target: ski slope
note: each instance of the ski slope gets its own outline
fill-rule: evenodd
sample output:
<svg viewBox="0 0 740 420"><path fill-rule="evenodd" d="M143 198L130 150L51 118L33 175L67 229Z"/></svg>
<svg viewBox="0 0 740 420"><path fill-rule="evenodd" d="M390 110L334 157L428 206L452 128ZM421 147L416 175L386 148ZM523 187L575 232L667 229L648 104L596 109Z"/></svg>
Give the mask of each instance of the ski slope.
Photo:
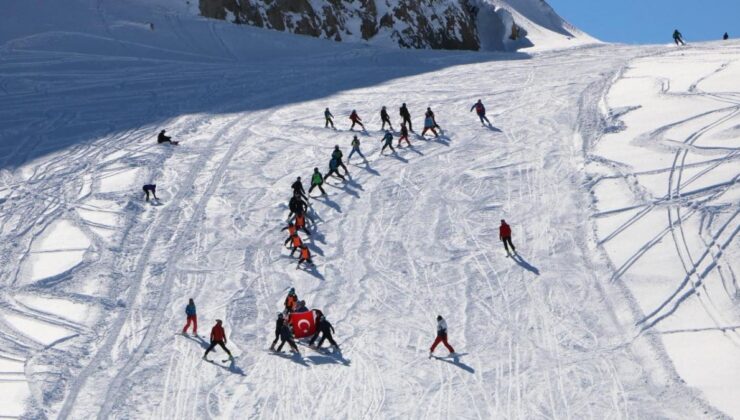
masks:
<svg viewBox="0 0 740 420"><path fill-rule="evenodd" d="M71 418L351 418L720 417L740 414L730 395L737 395L737 344L736 221L738 44L706 44L666 55L663 47L598 46L527 55L385 49L335 43L200 19L157 0L155 6L79 1L80 26L30 34L8 30L0 38L0 274L0 416ZM317 264L316 271L298 270L282 245L291 182L300 175L306 182L314 166L325 172L334 144L349 152L348 113L356 108L370 131L359 136L369 165L352 160L350 182L329 181L328 196L310 201L316 230L308 241ZM342 354L322 354L301 346L302 359L269 353L274 319L289 287L333 322ZM445 133L440 139L411 137L412 146L380 157L379 107L386 104L396 125L399 103L408 103L418 133L425 108L430 105ZM646 223L698 248L642 256L654 236L624 219L654 207L661 220ZM201 360L208 331L216 318L224 320L235 364L209 364ZM446 318L458 359L427 359L438 313ZM510 222L520 259L506 258L496 235L500 218ZM184 307L191 296L197 302L200 338L183 337ZM486 104L494 129L482 128L470 108L479 97ZM156 182L161 206L144 203L140 185ZM182 144L177 147L156 145L155 136L161 127ZM339 130L323 129L322 112L329 106ZM688 278L681 292L702 289L679 302L668 298ZM651 314L663 300L682 309ZM621 223L630 236L610 235ZM659 101L665 96L676 101L669 110ZM697 189L701 200L679 198ZM663 176L646 182L645 171ZM675 271L683 260L690 272Z"/></svg>

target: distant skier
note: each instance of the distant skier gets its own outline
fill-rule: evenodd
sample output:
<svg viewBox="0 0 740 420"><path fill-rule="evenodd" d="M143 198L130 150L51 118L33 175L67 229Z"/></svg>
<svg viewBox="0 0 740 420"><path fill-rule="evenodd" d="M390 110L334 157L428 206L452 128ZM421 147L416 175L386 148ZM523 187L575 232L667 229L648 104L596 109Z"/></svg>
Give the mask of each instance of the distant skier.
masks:
<svg viewBox="0 0 740 420"><path fill-rule="evenodd" d="M381 130L385 130L385 126L387 123L389 127L392 131L393 129L392 124L388 112L387 114L386 106L382 106L380 113L382 124Z"/></svg>
<svg viewBox="0 0 740 420"><path fill-rule="evenodd" d="M180 142L173 141L172 142L171 137L165 135L165 129L162 129L158 135L158 142L159 144L164 143L169 143L174 145L178 145L179 143Z"/></svg>
<svg viewBox="0 0 740 420"><path fill-rule="evenodd" d="M298 298L294 288L290 288L287 296L284 302L284 305L286 313L289 313L293 311L298 300Z"/></svg>
<svg viewBox="0 0 740 420"><path fill-rule="evenodd" d="M345 175L349 175L349 172L347 168L344 164L342 160L343 156L343 152L340 149L338 145L335 145L335 147L332 153L332 158L337 159L339 166L343 168L345 172Z"/></svg>
<svg viewBox="0 0 740 420"><path fill-rule="evenodd" d="M302 184L301 177L299 176L296 180L291 186L293 193L294 196L299 196L308 201L308 198Z"/></svg>
<svg viewBox="0 0 740 420"><path fill-rule="evenodd" d="M330 111L328 107L327 107L324 112L325 120L325 128L329 128L329 124L334 130L333 117L334 117Z"/></svg>
<svg viewBox="0 0 740 420"><path fill-rule="evenodd" d="M324 179L326 179L333 174L342 179L343 180L345 180L345 177L338 172L338 169L340 165L338 160L336 158L332 158L330 161L329 166L329 171L324 177Z"/></svg>
<svg viewBox="0 0 740 420"><path fill-rule="evenodd" d="M509 245L512 252L516 253L515 248L511 240L511 236L512 234L510 226L502 218L501 223L499 230L499 236L504 245L507 255L511 255L509 251Z"/></svg>
<svg viewBox="0 0 740 420"><path fill-rule="evenodd" d="M349 117L349 118L352 122L352 124L349 130L353 130L356 124L363 128L361 129L365 132L365 128L363 124L361 119L354 109L351 113Z"/></svg>
<svg viewBox="0 0 740 420"><path fill-rule="evenodd" d="M436 121L435 115L433 111L432 111L430 107L428 107L425 114L425 118L429 117L431 118L434 125L434 128L441 130L441 128Z"/></svg>
<svg viewBox="0 0 740 420"><path fill-rule="evenodd" d="M287 317L283 323L280 329L280 334L281 342L276 351L281 353L283 345L287 342L294 353L299 354L300 353L293 338L293 333L292 326Z"/></svg>
<svg viewBox="0 0 740 420"><path fill-rule="evenodd" d="M408 124L407 125L409 130L413 132L414 131L412 127L411 118L409 111L406 105L406 103L403 103L399 110L399 115L400 115L402 119L402 123Z"/></svg>
<svg viewBox="0 0 740 420"><path fill-rule="evenodd" d="M308 247L304 244L301 246L301 250L300 255L296 268L297 269L301 268L300 267L301 263L304 263L309 266L313 265L313 261L312 260L310 251Z"/></svg>
<svg viewBox="0 0 740 420"><path fill-rule="evenodd" d="M486 110L480 99L471 107L470 112L472 112L474 108L475 109L477 114L478 115L481 122L481 124L485 126L486 124L491 125L490 121L486 118Z"/></svg>
<svg viewBox="0 0 740 420"><path fill-rule="evenodd" d="M401 143L404 139L409 147L410 147L409 134L408 130L406 127L405 123L402 123L401 126L400 136L399 137L397 147L401 148Z"/></svg>
<svg viewBox="0 0 740 420"><path fill-rule="evenodd" d="M275 351L275 346L280 338L280 334L281 332L282 326L284 323L284 316L282 312L278 313L276 322L275 327L275 336L274 340L271 345L270 348L271 351Z"/></svg>
<svg viewBox="0 0 740 420"><path fill-rule="evenodd" d="M729 35L726 31L723 36L723 40L727 40L729 39Z"/></svg>
<svg viewBox="0 0 740 420"><path fill-rule="evenodd" d="M433 117L427 114L425 117L424 126L424 127L421 134L423 137L428 130L429 130L433 133L435 137L438 137L438 134L435 129L435 123Z"/></svg>
<svg viewBox="0 0 740 420"><path fill-rule="evenodd" d="M208 353L214 349L217 344L229 355L229 360L233 360L233 356L226 346L227 341L225 332L220 319L216 319L216 325L212 328L210 338L210 345L203 356L203 359L209 361L207 358Z"/></svg>
<svg viewBox="0 0 740 420"><path fill-rule="evenodd" d="M288 205L290 212L288 217L288 221L295 214L304 214L307 210L307 203L298 195L294 195L289 201Z"/></svg>
<svg viewBox="0 0 740 420"><path fill-rule="evenodd" d="M318 337L321 332L322 336L315 347L320 349L325 339L328 340L331 345L338 350L339 346L338 345L333 338L334 329L330 322L326 318L322 313L317 319L317 324L316 331L312 337L309 342L309 346L313 346L313 344Z"/></svg>
<svg viewBox="0 0 740 420"><path fill-rule="evenodd" d="M360 149L360 142L359 138L355 135L351 143L352 149L349 155L348 156L348 163L349 161L353 155L355 153L359 154L359 156L363 158L363 160L367 161L367 160L363 154Z"/></svg>
<svg viewBox="0 0 740 420"><path fill-rule="evenodd" d="M301 230L307 234L309 236L311 235L306 226L306 215L304 214L297 214L295 217L295 225L294 225L296 230Z"/></svg>
<svg viewBox="0 0 740 420"><path fill-rule="evenodd" d="M437 335L430 349L429 357L431 358L434 351L438 344L441 343L446 347L451 354L455 353L454 348L448 344L447 337L447 326L446 322L441 315L438 315L437 320Z"/></svg>
<svg viewBox="0 0 740 420"><path fill-rule="evenodd" d="M315 188L318 187L322 194L323 195L327 194L323 188L324 179L318 168L314 168L314 172L312 175L311 182L311 186L309 189L308 194L310 195L311 191Z"/></svg>
<svg viewBox="0 0 740 420"><path fill-rule="evenodd" d="M304 300L300 300L297 304L294 311L296 313L304 313L309 311L310 310L306 307L306 303Z"/></svg>
<svg viewBox="0 0 740 420"><path fill-rule="evenodd" d="M384 150L389 147L394 154L396 152L392 145L393 137L392 133L390 131L386 131L384 137L379 141L384 142L385 142L381 149L380 154L382 155Z"/></svg>
<svg viewBox="0 0 740 420"><path fill-rule="evenodd" d="M149 196L151 192L153 198L158 201L158 199L156 195L156 184L147 184L143 186L143 190L145 194L145 200L148 202L150 198Z"/></svg>
<svg viewBox="0 0 740 420"><path fill-rule="evenodd" d="M673 39L676 45L685 45L685 43L683 39L682 35L676 28L673 33Z"/></svg>
<svg viewBox="0 0 740 420"><path fill-rule="evenodd" d="M291 244L292 248L290 256L292 257L296 251L300 249L303 245L303 243L299 235L298 234L294 234L290 237L291 241Z"/></svg>
<svg viewBox="0 0 740 420"><path fill-rule="evenodd" d="M197 324L196 307L192 298L190 298L188 304L185 309L185 312L187 320L182 332L183 335L186 335L187 331L191 324L193 328L193 336L197 335Z"/></svg>

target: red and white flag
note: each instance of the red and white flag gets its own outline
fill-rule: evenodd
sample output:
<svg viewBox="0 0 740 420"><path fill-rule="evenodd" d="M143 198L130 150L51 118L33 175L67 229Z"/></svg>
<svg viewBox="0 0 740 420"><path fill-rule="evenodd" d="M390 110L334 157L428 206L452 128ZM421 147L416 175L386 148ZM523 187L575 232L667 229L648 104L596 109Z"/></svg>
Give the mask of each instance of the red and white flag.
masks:
<svg viewBox="0 0 740 420"><path fill-rule="evenodd" d="M307 312L295 313L295 312L290 314L290 321L293 327L294 335L295 338L301 338L311 336L315 333L316 327L314 315L313 311L305 311Z"/></svg>

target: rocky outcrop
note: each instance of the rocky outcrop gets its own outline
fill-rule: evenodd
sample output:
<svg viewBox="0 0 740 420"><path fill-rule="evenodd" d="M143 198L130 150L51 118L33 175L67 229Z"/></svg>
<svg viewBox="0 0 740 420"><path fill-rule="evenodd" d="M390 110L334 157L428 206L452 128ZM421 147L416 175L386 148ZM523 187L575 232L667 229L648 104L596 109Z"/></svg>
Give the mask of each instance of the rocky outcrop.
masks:
<svg viewBox="0 0 740 420"><path fill-rule="evenodd" d="M219 19L227 19L233 22L339 41L367 41L397 45L408 48L479 50L480 46L476 24L476 9L466 0L251 0L200 0L200 11L203 16Z"/></svg>

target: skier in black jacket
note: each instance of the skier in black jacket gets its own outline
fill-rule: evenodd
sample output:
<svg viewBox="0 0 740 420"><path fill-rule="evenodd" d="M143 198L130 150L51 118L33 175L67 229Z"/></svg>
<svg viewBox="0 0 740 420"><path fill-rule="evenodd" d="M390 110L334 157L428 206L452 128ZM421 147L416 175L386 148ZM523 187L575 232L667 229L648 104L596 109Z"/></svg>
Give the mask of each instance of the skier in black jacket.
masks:
<svg viewBox="0 0 740 420"><path fill-rule="evenodd" d="M408 127L409 131L413 132L413 131L410 114L406 105L406 103L403 103L399 111L399 113L402 119L402 122L408 124Z"/></svg>
<svg viewBox="0 0 740 420"><path fill-rule="evenodd" d="M392 124L390 118L388 114L385 106L383 106L380 112L381 119L382 121L382 125L381 130L385 129L386 122L387 123L390 129L393 130Z"/></svg>
<svg viewBox="0 0 740 420"><path fill-rule="evenodd" d="M287 342L294 353L301 354L297 347L293 338L293 331L288 319L285 319L283 323L280 328L280 334L281 342L276 351L281 353L283 345Z"/></svg>
<svg viewBox="0 0 740 420"><path fill-rule="evenodd" d="M278 316L276 321L275 330L275 338L270 347L270 350L274 351L275 350L275 346L280 338L281 329L284 322L284 316L282 312L277 314L279 315Z"/></svg>
<svg viewBox="0 0 740 420"><path fill-rule="evenodd" d="M349 172L345 165L342 163L343 154L338 145L335 145L335 147L332 153L332 158L336 159L338 163L338 165L344 169L345 173L345 175L349 175Z"/></svg>
<svg viewBox="0 0 740 420"><path fill-rule="evenodd" d="M178 145L180 143L179 142L171 140L171 137L165 135L165 131L163 128L158 135L158 142L159 144L164 143L169 143L174 145Z"/></svg>
<svg viewBox="0 0 740 420"><path fill-rule="evenodd" d="M332 334L334 333L334 329L330 322L321 314L318 322L316 331L308 344L312 346L320 332L322 335L321 339L318 342L316 347L320 349L325 339L328 340L331 345L337 349L339 349L338 344L334 340Z"/></svg>
<svg viewBox="0 0 740 420"><path fill-rule="evenodd" d="M304 214L307 210L307 203L303 201L303 199L298 195L294 195L289 202L289 207L290 213L288 217L289 221L294 214Z"/></svg>
<svg viewBox="0 0 740 420"><path fill-rule="evenodd" d="M293 195L295 196L299 196L308 201L308 198L302 184L301 177L299 176L296 180L291 186L293 190Z"/></svg>

